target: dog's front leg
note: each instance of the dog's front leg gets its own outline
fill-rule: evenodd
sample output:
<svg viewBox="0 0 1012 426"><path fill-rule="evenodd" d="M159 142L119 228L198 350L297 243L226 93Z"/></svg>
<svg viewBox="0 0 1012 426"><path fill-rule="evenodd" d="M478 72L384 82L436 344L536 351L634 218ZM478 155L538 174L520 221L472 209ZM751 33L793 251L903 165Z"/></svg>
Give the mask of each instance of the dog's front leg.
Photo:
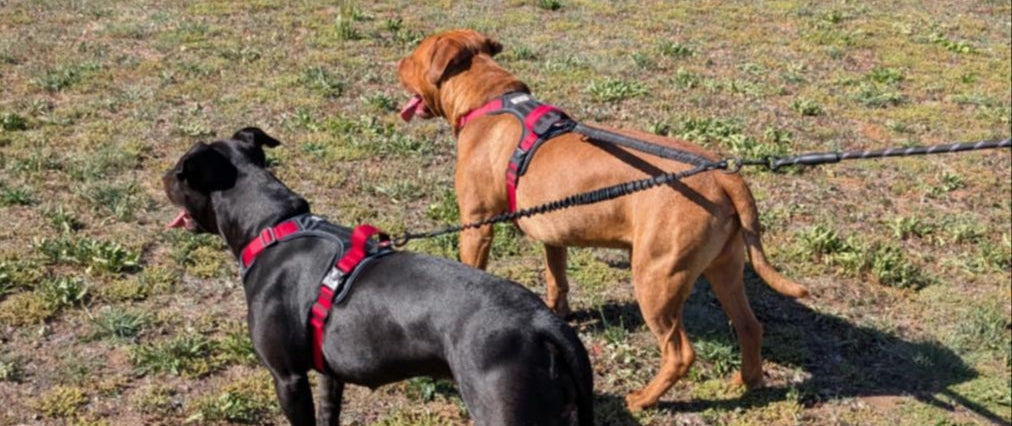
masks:
<svg viewBox="0 0 1012 426"><path fill-rule="evenodd" d="M272 371L275 383L275 387L279 398L281 407L286 417L292 425L314 425L315 423L311 388L306 374L287 374L277 373Z"/></svg>
<svg viewBox="0 0 1012 426"><path fill-rule="evenodd" d="M546 305L558 316L565 318L570 314L568 299L569 284L566 276L567 254L567 248L545 244L545 258L547 267L545 275L546 277Z"/></svg>
<svg viewBox="0 0 1012 426"><path fill-rule="evenodd" d="M460 237L460 261L468 265L481 269L486 268L491 247L494 235L493 227L489 225L476 229L471 229L461 232Z"/></svg>
<svg viewBox="0 0 1012 426"><path fill-rule="evenodd" d="M317 419L317 426L330 425L335 426L340 424L339 420L341 408L344 386L345 382L326 376L320 376L320 380L318 385L319 403L319 409Z"/></svg>

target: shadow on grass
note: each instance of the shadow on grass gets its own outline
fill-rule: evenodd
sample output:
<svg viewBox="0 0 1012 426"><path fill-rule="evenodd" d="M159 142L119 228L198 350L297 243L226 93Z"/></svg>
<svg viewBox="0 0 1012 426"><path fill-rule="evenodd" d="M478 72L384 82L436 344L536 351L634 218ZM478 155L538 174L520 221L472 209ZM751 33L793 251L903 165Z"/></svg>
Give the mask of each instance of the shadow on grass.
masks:
<svg viewBox="0 0 1012 426"><path fill-rule="evenodd" d="M764 358L808 372L808 379L793 387L768 387L750 391L739 398L711 400L704 399L661 403L659 409L674 411L696 411L759 407L787 399L792 392L800 396L800 402L807 407L832 398L896 395L910 395L925 403L950 411L954 406L934 396L941 393L968 410L996 424L1009 424L1002 416L949 390L953 386L976 378L978 374L954 352L940 343L932 341L907 341L891 333L852 324L843 318L816 311L794 300L775 293L758 278L751 269L746 269L747 290L752 307L764 328ZM724 312L705 281L700 280L685 306L685 320L691 338L697 348L705 343L737 347L733 331ZM590 324L591 331L601 331L607 326L619 326L631 331L640 331L644 322L635 302L609 304L573 313L573 319L585 323L595 319L602 319ZM697 354L697 360L703 360L704 355Z"/></svg>

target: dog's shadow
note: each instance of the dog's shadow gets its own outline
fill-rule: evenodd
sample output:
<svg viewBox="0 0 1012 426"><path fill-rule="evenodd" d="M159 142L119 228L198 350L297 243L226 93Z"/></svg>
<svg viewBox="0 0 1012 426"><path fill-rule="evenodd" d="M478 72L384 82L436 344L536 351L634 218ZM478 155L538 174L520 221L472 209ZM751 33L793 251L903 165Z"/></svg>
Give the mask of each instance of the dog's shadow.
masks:
<svg viewBox="0 0 1012 426"><path fill-rule="evenodd" d="M760 407L796 396L805 407L831 398L909 395L923 402L950 410L955 407L934 396L940 393L965 408L996 424L1009 424L1000 415L949 390L953 386L976 378L979 374L946 346L934 341L908 341L888 332L852 324L843 318L816 311L796 301L773 292L749 269L745 269L749 299L757 317L764 326L764 359L786 366L803 370L808 375L803 381L792 386L769 386L750 391L738 398L724 399L693 399L660 403L658 409L674 412L701 412L709 409L726 410ZM690 336L697 348L708 343L737 347L733 331L724 313L705 280L699 281L685 306L685 320ZM573 320L590 325L590 332L603 330L605 324L619 325L630 331L643 330L643 320L635 302L606 304L574 313ZM610 405L622 396L598 395L598 402ZM617 424L637 424L621 403L617 407L628 419ZM697 352L697 362L707 362L704 355Z"/></svg>

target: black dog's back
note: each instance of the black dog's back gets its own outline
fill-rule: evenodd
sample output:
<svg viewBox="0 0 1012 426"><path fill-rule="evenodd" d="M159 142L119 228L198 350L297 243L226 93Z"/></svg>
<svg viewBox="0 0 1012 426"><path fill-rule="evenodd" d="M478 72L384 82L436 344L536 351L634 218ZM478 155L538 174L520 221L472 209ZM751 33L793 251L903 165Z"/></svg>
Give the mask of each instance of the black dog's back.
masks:
<svg viewBox="0 0 1012 426"><path fill-rule="evenodd" d="M368 322L373 338L390 339L382 346L396 349L373 358L378 370L394 367L405 376L387 379L400 380L409 375L430 374L440 363L450 368L470 411L479 419L502 421L506 424L540 424L537 419L547 419L552 412L573 418L573 423L560 418L556 424L592 424L592 373L587 354L577 335L566 323L550 313L539 298L522 286L455 262L413 253L398 253L378 260L364 272L344 305L335 307L327 336L341 335L342 321L358 321L347 317L367 311L377 313ZM332 359L339 360L344 349L328 345L326 351L336 351ZM422 371L404 371L406 365L417 365Z"/></svg>
<svg viewBox="0 0 1012 426"><path fill-rule="evenodd" d="M374 387L416 376L447 377L457 381L461 395L474 418L497 424L592 424L592 372L586 352L574 331L565 322L550 313L538 297L520 285L452 261L410 252L397 252L372 261L354 281L346 299L331 309L326 328L323 351L329 369L339 380ZM332 243L310 237L286 242L283 250L265 252L259 261L284 267L266 271L252 270L248 279L261 282L259 304L285 305L281 310L287 318L293 312L309 312L316 291L337 246ZM308 337L303 330L288 330L273 334L272 340L287 335L285 348L304 348L298 352L308 354ZM251 318L251 329L258 324L278 324L278 320ZM291 324L295 317L279 321ZM554 417L559 421L543 422Z"/></svg>

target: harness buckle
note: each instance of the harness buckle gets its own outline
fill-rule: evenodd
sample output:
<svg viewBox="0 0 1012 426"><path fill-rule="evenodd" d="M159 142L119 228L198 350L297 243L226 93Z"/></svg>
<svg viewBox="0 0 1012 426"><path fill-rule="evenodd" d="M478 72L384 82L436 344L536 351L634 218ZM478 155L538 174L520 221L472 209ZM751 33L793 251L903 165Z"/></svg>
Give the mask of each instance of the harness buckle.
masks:
<svg viewBox="0 0 1012 426"><path fill-rule="evenodd" d="M263 247L267 247L277 241L277 239L273 228L267 227L260 233L259 238Z"/></svg>
<svg viewBox="0 0 1012 426"><path fill-rule="evenodd" d="M335 266L333 266L326 276L323 279L321 283L324 286L335 292L342 282L344 277L344 273L340 269Z"/></svg>

